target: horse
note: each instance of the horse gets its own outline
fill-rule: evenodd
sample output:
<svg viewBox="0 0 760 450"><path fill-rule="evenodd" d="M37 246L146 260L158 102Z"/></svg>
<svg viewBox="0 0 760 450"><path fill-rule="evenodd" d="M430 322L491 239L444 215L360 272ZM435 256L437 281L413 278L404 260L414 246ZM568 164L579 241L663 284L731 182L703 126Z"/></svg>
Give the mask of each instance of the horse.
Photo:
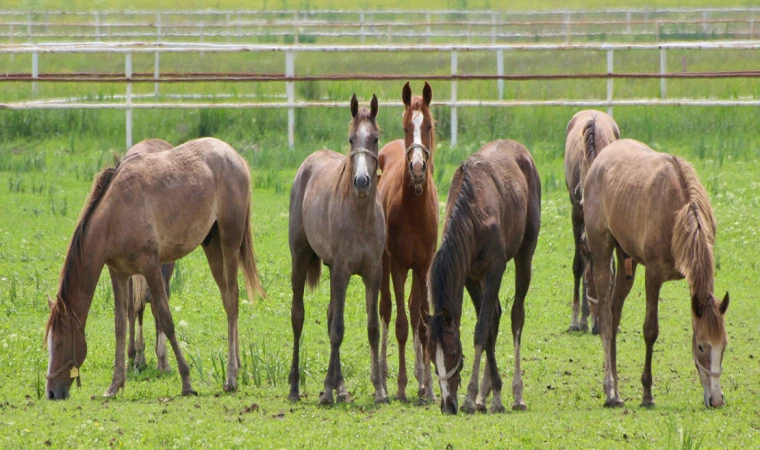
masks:
<svg viewBox="0 0 760 450"><path fill-rule="evenodd" d="M460 372L464 364L460 332L464 288L469 292L477 317L474 335L475 355L471 377L462 411L484 410L489 391L493 390L492 412L504 412L500 396L502 383L496 364L495 348L501 313L499 289L507 262L513 258L515 266L515 294L511 312L511 321L515 364L512 388L514 398L513 409L522 410L526 408L522 395L523 386L520 365L520 345L525 314L524 303L531 279L532 261L539 233L541 214L541 184L535 164L528 150L520 143L510 140L500 140L486 144L459 167L453 178L447 200L442 242L434 257L429 276L429 299L433 313L428 319L427 354L432 356L441 390L441 411L445 414L456 414L458 409L457 390L460 383ZM481 357L485 349L487 357L481 389L477 391Z"/></svg>
<svg viewBox="0 0 760 450"><path fill-rule="evenodd" d="M130 279L128 285L128 300L127 309L129 332L129 345L128 350L129 366L137 370L142 370L147 366L145 356L145 343L143 333L143 317L146 304L151 304L151 309L154 318L156 330L156 342L157 370L168 373L170 369L167 358L166 337L161 330L157 315L153 308L150 292L144 277L140 275L133 275ZM168 142L160 139L146 139L131 147L125 156L125 158L137 153L154 153L169 150L174 146ZM170 297L169 282L175 267L175 262L162 265L162 273L168 300ZM137 324L137 332L134 331Z"/></svg>
<svg viewBox="0 0 760 450"><path fill-rule="evenodd" d="M113 396L124 386L126 377L125 352L128 281L131 275L139 274L145 277L154 302L161 328L172 345L182 379L182 395L198 395L192 388L189 366L181 353L168 303L160 265L180 259L202 244L213 276L220 289L228 320L228 355L226 391L236 390L239 364L239 349L237 323L239 291L237 281L238 263L242 269L248 294L263 294L255 262L250 226L250 172L244 159L228 144L213 138L203 138L188 142L168 152L135 154L104 170L97 176L76 227L62 268L56 300L49 299L50 314L45 331L49 356L46 390L48 399L67 399L74 378L80 384L80 369L87 355L85 329L94 292L103 267L108 266L114 291L116 343L114 377L104 396Z"/></svg>
<svg viewBox="0 0 760 450"><path fill-rule="evenodd" d="M724 318L729 302L728 292L720 304L714 295L714 259L713 248L717 225L708 196L694 169L688 162L672 155L656 152L641 142L625 139L613 143L591 164L583 189L584 217L592 262L610 260L614 251L620 268L627 256L631 259L630 270L618 270L612 290L608 289L612 278L607 264L595 264L594 279L599 295L600 327L604 356L604 380L605 406L614 407L624 404L619 395L616 356L616 340L624 302L632 287L637 265L645 266L646 312L643 331L646 348L645 364L641 380L643 387L642 407L653 406L651 369L653 348L659 334L658 315L659 292L663 282L686 278L690 289L692 326L692 353L704 392L704 404L709 407L721 407L724 401L720 385L723 354L728 342Z"/></svg>
<svg viewBox="0 0 760 450"><path fill-rule="evenodd" d="M409 326L405 309L404 290L408 272L412 270L412 284L409 302L409 312L411 317L415 358L415 373L418 383L418 394L420 398L435 400L430 365L425 363L422 344L426 339L426 327L425 318L429 312L427 300L427 276L437 244L438 220L438 197L433 177L433 160L435 148L435 136L434 121L429 108L432 97L432 90L429 84L425 83L422 97L413 97L408 81L402 89L404 139L395 140L385 145L379 152L379 163L382 173L378 183L378 192L384 208L387 234L385 248L382 259L382 279L380 299L380 314L382 321L381 369L384 377L387 381L387 354L388 332L392 309L390 283L392 277L397 309L395 328L399 349L399 367L397 400L406 401L407 378L405 352Z"/></svg>
<svg viewBox="0 0 760 450"><path fill-rule="evenodd" d="M575 248L573 263L574 282L571 325L567 331L588 331L588 318L591 311L593 334L597 334L596 319L596 294L589 296L589 290L594 290L590 267L586 263L582 238L584 228L582 200L583 181L590 165L602 150L620 137L619 129L613 118L603 112L592 110L582 110L574 115L567 126L564 162L565 178L571 204L571 215ZM582 305L578 290L583 279ZM579 313L582 313L580 323L578 319Z"/></svg>
<svg viewBox="0 0 760 450"><path fill-rule="evenodd" d="M388 399L379 364L378 347L379 339L378 298L382 273L381 260L385 242L385 225L383 209L377 194L378 149L379 129L376 119L378 110L378 99L373 95L369 109L359 107L355 94L350 101L351 120L349 128L349 155L327 150L318 151L307 157L298 170L291 188L289 211L289 244L292 261L291 283L292 287L291 321L293 332L293 356L289 379L290 386L289 401L299 401L299 354L304 318L303 294L306 282L312 290L318 285L322 262L330 268L330 300L327 317L327 324L331 350L328 370L324 382L324 391L319 398L320 404L334 404L333 389L339 402L350 400L343 378L340 361L340 348L344 333L344 312L347 286L352 274L360 275L364 281L368 337L370 345L371 367L371 380L375 389L375 403L387 403Z"/></svg>

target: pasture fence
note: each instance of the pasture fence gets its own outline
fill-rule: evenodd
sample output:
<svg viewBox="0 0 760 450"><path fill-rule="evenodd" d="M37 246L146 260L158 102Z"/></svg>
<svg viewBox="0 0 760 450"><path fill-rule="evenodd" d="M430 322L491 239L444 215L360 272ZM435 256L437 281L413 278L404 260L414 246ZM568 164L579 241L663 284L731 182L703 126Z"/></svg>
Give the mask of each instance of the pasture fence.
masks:
<svg viewBox="0 0 760 450"><path fill-rule="evenodd" d="M415 45L315 46L140 43L86 43L10 45L0 46L0 54L32 54L32 73L9 73L0 76L0 82L31 82L34 90L40 82L126 83L124 102L90 102L79 99L39 99L16 102L0 103L0 109L13 110L74 109L125 109L126 147L132 147L132 111L138 109L271 108L288 110L288 143L291 148L295 145L295 108L326 108L345 107L345 101L301 101L296 99L295 83L300 82L334 80L392 80L425 79L451 82L450 99L433 103L450 109L451 147L456 146L458 137L457 109L464 107L536 107L541 106L606 107L611 115L613 106L760 106L760 99L754 97L722 99L667 98L666 79L760 78L760 70L717 72L667 72L667 51L672 50L760 50L760 41L723 41L649 44L577 44ZM450 54L450 75L358 74L331 74L311 76L296 76L295 54L316 52L329 54L359 52L433 52ZM163 53L190 53L215 53L266 52L285 53L285 73L254 74L250 73L172 72L161 75L159 68L159 55ZM189 83L194 82L285 82L285 102L210 101L160 101L158 85L162 83ZM525 74L504 74L504 51L576 51L580 50L606 53L607 73ZM560 79L607 79L606 99L504 100L504 81L553 80ZM83 72L59 74L39 74L39 54L79 54L123 54L125 59L124 76L111 73ZM658 73L614 73L614 53L627 50L659 51L660 69ZM660 98L614 99L614 81L621 78L660 79ZM496 55L496 74L460 74L458 60L459 52L488 52ZM497 82L498 100L457 99L457 82L469 80L492 80ZM132 71L132 54L155 54L155 69L153 73ZM156 83L153 95L133 95L132 83ZM398 106L397 102L380 102L384 106ZM185 96L172 96L167 98L185 100ZM142 102L147 97L155 101Z"/></svg>
<svg viewBox="0 0 760 450"><path fill-rule="evenodd" d="M422 11L418 10L320 10L310 11L254 10L96 11L91 12L51 11L0 11L0 37L9 42L61 39L108 40L138 39L159 42L170 40L225 40L229 44L232 40L281 38L296 44L306 40L320 38L358 38L363 45L368 38L387 43L436 39L499 42L511 40L561 39L567 42L577 38L648 37L659 41L661 37L690 35L710 38L754 39L756 24L760 19L760 7L739 8L673 8L536 11L476 10L467 11L449 10Z"/></svg>

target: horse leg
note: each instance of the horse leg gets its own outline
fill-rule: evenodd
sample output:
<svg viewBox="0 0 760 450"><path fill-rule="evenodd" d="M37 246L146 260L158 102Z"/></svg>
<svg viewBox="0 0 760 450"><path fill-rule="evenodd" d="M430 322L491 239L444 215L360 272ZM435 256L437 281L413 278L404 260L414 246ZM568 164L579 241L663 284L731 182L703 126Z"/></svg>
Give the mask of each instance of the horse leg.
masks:
<svg viewBox="0 0 760 450"><path fill-rule="evenodd" d="M384 381L381 375L378 350L379 344L378 296L382 272L381 267L377 267L373 272L362 277L365 285L365 301L367 313L367 322L368 338L371 354L371 380L375 389L375 403L389 403Z"/></svg>
<svg viewBox="0 0 760 450"><path fill-rule="evenodd" d="M616 395L617 390L613 374L615 371L612 366L616 360L611 354L615 347L612 341L616 339L616 335L613 331L613 320L612 301L610 289L611 281L611 271L609 262L612 257L613 247L611 235L606 231L599 236L589 236L589 242L597 244L591 250L591 255L594 267L594 281L599 299L599 311L598 326L602 342L604 358L604 381L603 385L605 396L605 407L612 407L622 406Z"/></svg>
<svg viewBox="0 0 760 450"><path fill-rule="evenodd" d="M128 281L127 307L127 311L129 331L129 341L128 352L129 366L138 369L137 365L135 362L136 354L135 331L136 312L134 306L134 301L133 282L131 276Z"/></svg>
<svg viewBox="0 0 760 450"><path fill-rule="evenodd" d="M173 320L171 314L165 289L165 283L161 271L161 266L157 262L146 269L144 275L152 298L151 303L154 314L158 317L161 329L170 343L177 362L178 371L182 380L182 396L197 395L197 392L192 389L192 385L190 377L190 368L182 353L175 331Z"/></svg>
<svg viewBox="0 0 760 450"><path fill-rule="evenodd" d="M115 329L116 346L115 351L114 372L112 382L108 389L105 391L104 396L111 397L115 396L120 388L124 388L126 377L126 331L127 325L126 321L127 317L128 285L129 276L118 272L109 267L109 272L111 277L114 295Z"/></svg>
<svg viewBox="0 0 760 450"><path fill-rule="evenodd" d="M644 391L643 398L641 406L650 407L654 406L654 403L651 389L652 381L652 361L653 347L658 337L659 332L658 317L658 310L659 294L662 281L647 270L646 275L646 316L644 324L644 337L646 344L646 351L645 364L641 379ZM621 269L620 273L625 272Z"/></svg>
<svg viewBox="0 0 760 450"><path fill-rule="evenodd" d="M497 366L495 348L502 310L501 306L497 298L497 312L492 318L491 331L486 346L486 364L484 370L484 377L481 385L482 403L484 409L490 391L493 391L493 397L491 413L500 413L505 411L500 394L502 385L502 381Z"/></svg>
<svg viewBox="0 0 760 450"><path fill-rule="evenodd" d="M164 373L169 373L171 370L170 366L168 362L166 342L167 340L166 336L162 330L158 316L158 312L154 302L152 299L149 303L154 320L156 332L156 338L155 351L157 358L157 370Z"/></svg>
<svg viewBox="0 0 760 450"><path fill-rule="evenodd" d="M292 289L291 316L291 324L293 332L293 356L289 375L290 391L288 398L289 401L294 402L300 401L299 383L300 381L300 346L305 314L304 302L303 297L307 274L308 263L310 259L316 257L311 249L309 248L299 252L293 249L292 256L291 285Z"/></svg>
<svg viewBox="0 0 760 450"><path fill-rule="evenodd" d="M483 378L480 389L476 398L475 405L475 410L485 412L487 409L485 405L491 390L490 376L490 372L488 368L488 360L486 360L483 371ZM481 280L475 280L467 277L465 281L465 286L471 298L475 311L476 317L478 317L480 312L482 302L483 290L483 285Z"/></svg>
<svg viewBox="0 0 760 450"><path fill-rule="evenodd" d="M572 220L575 251L573 261L573 270L574 280L571 324L568 331L588 331L588 304L584 291L583 300L583 309L581 312L581 302L579 292L584 269L584 260L581 248L581 238L583 231L583 214L579 207L574 205L572 209ZM581 321L578 320L579 313L583 314Z"/></svg>
<svg viewBox="0 0 760 450"><path fill-rule="evenodd" d="M624 270L616 272L614 270L614 265L610 263L610 269L615 280L612 290L612 305L613 325L612 329L613 335L611 350L611 365L615 388L615 397L620 404L624 402L620 399L616 358L617 354L616 339L619 332L619 324L622 318L622 311L624 303L633 285L635 275L636 263L634 262L632 266L632 275L629 279L626 275ZM616 249L616 253L619 264L623 263L625 257L620 249Z"/></svg>
<svg viewBox="0 0 760 450"><path fill-rule="evenodd" d="M515 364L512 384L513 400L512 410L526 410L526 405L523 398L523 385L521 367L521 340L525 317L525 299L530 286L532 275L532 260L536 244L536 240L528 242L523 246L514 260L515 266L515 296L511 311L511 327L513 339Z"/></svg>
<svg viewBox="0 0 760 450"><path fill-rule="evenodd" d="M433 389L432 373L430 367L429 358L425 353L425 348L422 344L427 341L427 326L426 319L429 313L427 278L427 270L413 270L412 279L412 293L410 297L410 315L412 324L414 349L415 353L415 375L418 381L418 396L427 401L435 401L436 398Z"/></svg>
<svg viewBox="0 0 760 450"><path fill-rule="evenodd" d="M324 383L324 390L319 399L320 404L334 404L333 390L337 390L338 401L348 401L349 397L345 388L340 363L340 350L345 330L344 319L345 297L350 275L346 269L334 266L330 268L331 296L328 311L328 329L331 347L330 359L327 373Z"/></svg>
<svg viewBox="0 0 760 450"><path fill-rule="evenodd" d="M392 304L390 288L390 258L388 254L384 252L382 260L382 274L380 294L379 308L382 330L380 364L381 375L383 379L385 389L387 390L388 366L387 362L388 348L388 335L392 309Z"/></svg>
<svg viewBox="0 0 760 450"><path fill-rule="evenodd" d="M137 370L144 370L147 366L145 352L146 343L145 345L143 321L145 308L145 306L143 302L136 311L137 327L137 332L135 345L136 349L136 353L134 361L134 368ZM132 327L134 323L134 318L131 318L132 324L129 326Z"/></svg>
<svg viewBox="0 0 760 450"><path fill-rule="evenodd" d="M407 317L405 301L405 285L407 277L407 271L401 268L396 264L391 264L391 272L396 303L396 319L395 326L398 345L399 364L398 381L398 389L395 399L401 401L407 402L406 389L408 382L406 364L406 344L408 339L409 327L409 322Z"/></svg>
<svg viewBox="0 0 760 450"><path fill-rule="evenodd" d="M461 410L472 413L475 409L475 402L478 391L478 380L480 369L481 356L486 347L490 337L492 318L497 311L498 305L498 294L506 263L502 257L503 253L497 250L498 255L494 257L486 274L481 306L477 316L474 336L475 356L471 377L468 385L466 398ZM491 369L491 384L495 396L501 391L501 381L496 371L497 377L493 376L495 372Z"/></svg>

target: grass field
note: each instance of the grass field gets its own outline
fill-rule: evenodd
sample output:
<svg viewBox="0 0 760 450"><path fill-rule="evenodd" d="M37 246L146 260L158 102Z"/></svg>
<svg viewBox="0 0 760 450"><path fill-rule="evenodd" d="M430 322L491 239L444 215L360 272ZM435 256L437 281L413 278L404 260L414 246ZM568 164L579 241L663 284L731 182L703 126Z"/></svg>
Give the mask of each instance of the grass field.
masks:
<svg viewBox="0 0 760 450"><path fill-rule="evenodd" d="M730 342L724 358L722 384L728 406L714 411L705 409L691 353L690 301L685 281L667 283L661 292L660 329L653 365L655 409L639 409L644 351L642 329L644 314L643 272L639 276L624 311L618 345L621 392L627 406L613 410L602 408L602 352L598 336L566 333L570 320L572 235L562 164L566 124L576 110L569 108L459 109L459 147L449 147L449 109L435 107L439 141L434 176L443 201L456 166L485 142L509 137L527 144L537 163L543 186L542 227L535 258L533 283L528 295L522 353L527 411L500 415L442 416L437 405L373 404L361 283L355 278L349 288L342 358L344 375L354 402L328 408L316 405L330 353L325 318L330 286L325 272L320 287L306 298L303 402L296 405L286 402L292 336L290 324L290 263L287 240L288 192L297 167L308 153L322 147L344 150L348 108L332 110L297 110L297 148L287 149L285 111L135 111L135 140L157 136L177 143L207 134L232 143L250 163L253 176L253 232L259 267L269 298L252 302L241 296L240 329L243 364L237 394L222 393L227 326L220 296L200 249L181 260L172 283L171 309L199 398L180 398L180 381L172 354L170 375L155 372L154 333L146 326L149 370L128 373L127 388L112 400L101 398L111 379L114 353L113 298L107 271L100 277L87 328L89 355L82 369L82 385L66 403L43 400L48 353L41 348L47 312L46 295L54 295L65 251L95 174L111 161L110 150L124 151L124 113L116 111L0 112L0 448L210 447L249 448L317 447L588 448L755 448L760 440L760 357L758 353L757 264L760 206L758 108L615 108L615 116L623 135L692 160L712 200L718 222L716 249L716 295L730 291L732 300L726 317ZM326 60L323 55L298 55L297 73L387 72L448 73L449 55L361 55ZM531 54L506 55L508 73L605 71L603 53ZM164 57L162 70L283 71L282 55L206 55L202 58ZM507 82L505 98L601 98L605 81ZM300 84L298 98L347 100L353 92L365 100L374 92L384 101L399 98L400 81ZM760 97L760 82L737 79L710 81L668 81L669 96ZM689 70L759 70L756 52L668 53L674 65L685 63ZM262 2L118 2L70 2L71 9L258 7ZM42 55L40 71L123 70L123 57L63 57ZM162 93L230 93L269 96L285 92L281 84L164 85ZM40 84L40 98L123 94L123 85ZM658 54L616 54L615 71L658 71ZM614 81L617 98L659 96L659 81ZM512 376L513 357L509 327L503 324L497 347L499 368L506 381ZM400 137L400 108L380 108L381 144ZM309 1L267 2L266 7L376 7L380 2ZM381 3L386 7L499 7L493 0L426 3L414 1ZM496 63L476 53L460 55L460 73L491 73ZM495 98L497 86L492 82L459 83L459 98ZM465 297L463 340L466 362L463 377L469 377L472 352L473 309ZM511 8L621 6L595 1L529 3L521 0L509 4ZM2 83L0 102L31 98L29 84ZM61 0L9 1L2 8L62 8ZM513 265L509 264L499 298L507 306L514 291ZM398 349L391 338L388 387L395 394ZM17 56L5 71L29 71L29 58ZM449 82L432 83L436 100L449 97ZM135 71L152 69L152 54L135 60ZM708 4L700 1L662 2L660 6ZM136 93L152 91L152 85L136 86Z"/></svg>

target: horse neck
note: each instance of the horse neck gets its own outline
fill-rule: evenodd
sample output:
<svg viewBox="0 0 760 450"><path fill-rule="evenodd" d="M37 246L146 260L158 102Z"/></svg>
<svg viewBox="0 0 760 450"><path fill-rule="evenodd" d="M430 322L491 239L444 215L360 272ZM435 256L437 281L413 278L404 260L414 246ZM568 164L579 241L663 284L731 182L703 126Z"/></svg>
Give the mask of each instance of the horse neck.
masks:
<svg viewBox="0 0 760 450"><path fill-rule="evenodd" d="M435 256L430 271L430 294L432 301L432 307L434 314L441 313L445 306L459 322L461 318L464 289L464 282L471 264L470 245L465 245L450 236L445 235L441 247Z"/></svg>
<svg viewBox="0 0 760 450"><path fill-rule="evenodd" d="M85 326L89 311L101 272L105 264L104 258L103 247L101 240L90 236L90 239L85 239L84 243L81 263L73 275L78 281L71 286L66 293L59 292L59 296L66 296L67 307L71 308L81 322L83 327Z"/></svg>

